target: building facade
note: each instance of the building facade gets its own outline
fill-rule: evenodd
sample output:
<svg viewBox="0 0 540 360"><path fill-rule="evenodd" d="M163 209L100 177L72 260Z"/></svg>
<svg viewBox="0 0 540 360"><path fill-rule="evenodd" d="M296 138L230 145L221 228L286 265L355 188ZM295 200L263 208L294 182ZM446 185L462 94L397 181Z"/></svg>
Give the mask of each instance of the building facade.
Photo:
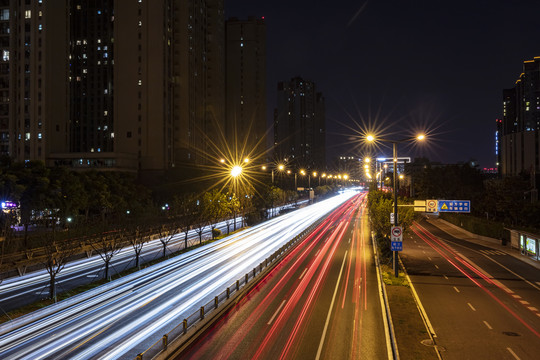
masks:
<svg viewBox="0 0 540 360"><path fill-rule="evenodd" d="M226 112L225 145L234 157L247 157L260 160L262 162L266 161L267 145L267 136L268 132L266 116L266 26L263 18L250 17L246 20L240 20L236 18L229 18L226 23Z"/></svg>
<svg viewBox="0 0 540 360"><path fill-rule="evenodd" d="M0 152L19 161L40 159L50 166L67 166L76 169L96 168L102 170L141 171L161 171L169 169L180 163L203 161L208 149L207 139L215 122L224 122L224 91L223 0L135 0L131 1L107 0L44 0L28 1L0 0L0 49L3 55L0 64Z"/></svg>
<svg viewBox="0 0 540 360"><path fill-rule="evenodd" d="M321 169L326 169L325 110L324 98L321 93L316 92L316 88L313 82L297 77L287 82L278 83L277 107L274 114L274 134L275 158L286 159L287 162L299 167Z"/></svg>
<svg viewBox="0 0 540 360"><path fill-rule="evenodd" d="M539 140L540 122L540 57L536 57L532 60L525 61L523 65L523 72L515 84L514 88L503 90L503 118L497 122L499 151L499 165L500 173L504 176L513 176L521 173L540 174L540 144Z"/></svg>

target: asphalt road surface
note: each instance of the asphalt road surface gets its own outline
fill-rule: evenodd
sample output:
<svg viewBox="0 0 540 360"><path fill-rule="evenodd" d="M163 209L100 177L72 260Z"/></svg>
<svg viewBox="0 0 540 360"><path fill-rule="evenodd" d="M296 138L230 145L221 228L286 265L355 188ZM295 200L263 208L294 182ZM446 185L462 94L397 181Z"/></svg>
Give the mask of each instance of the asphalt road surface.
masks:
<svg viewBox="0 0 540 360"><path fill-rule="evenodd" d="M0 359L133 359L159 340L186 317L193 313L297 235L358 194L354 192L347 192L252 227L242 232L206 245L78 295L5 324L0 324Z"/></svg>
<svg viewBox="0 0 540 360"><path fill-rule="evenodd" d="M389 358L379 295L378 284L365 206L365 196L337 210L323 222L244 298L184 351L177 359L381 359Z"/></svg>
<svg viewBox="0 0 540 360"><path fill-rule="evenodd" d="M443 359L540 359L540 270L512 255L510 249L506 250L495 246L485 246L476 241L472 241L439 220L424 220L414 226L404 239L403 250L401 257L415 287L436 335L436 343Z"/></svg>

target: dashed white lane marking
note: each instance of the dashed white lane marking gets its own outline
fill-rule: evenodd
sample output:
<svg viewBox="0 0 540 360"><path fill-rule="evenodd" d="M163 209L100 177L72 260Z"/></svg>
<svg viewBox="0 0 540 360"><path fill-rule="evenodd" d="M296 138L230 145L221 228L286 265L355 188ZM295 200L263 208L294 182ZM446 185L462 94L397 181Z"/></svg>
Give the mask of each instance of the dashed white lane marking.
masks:
<svg viewBox="0 0 540 360"><path fill-rule="evenodd" d="M510 347L505 348L508 350L513 357L517 360L521 360Z"/></svg>
<svg viewBox="0 0 540 360"><path fill-rule="evenodd" d="M535 307L528 307L528 309L532 311L536 312L539 310Z"/></svg>
<svg viewBox="0 0 540 360"><path fill-rule="evenodd" d="M445 275L443 275L446 280L448 280L448 277Z"/></svg>
<svg viewBox="0 0 540 360"><path fill-rule="evenodd" d="M476 310L472 304L471 303L467 303L469 307L470 307L472 311L476 311Z"/></svg>
<svg viewBox="0 0 540 360"><path fill-rule="evenodd" d="M492 330L493 329L491 325L486 321L483 321L483 322L486 326L488 329Z"/></svg>
<svg viewBox="0 0 540 360"><path fill-rule="evenodd" d="M520 299L522 297L519 295L515 294L511 295L516 299Z"/></svg>
<svg viewBox="0 0 540 360"><path fill-rule="evenodd" d="M520 303L525 305L529 305L530 303L528 301L524 300L520 300Z"/></svg>
<svg viewBox="0 0 540 360"><path fill-rule="evenodd" d="M438 269L439 269L439 266L435 264L434 266Z"/></svg>
<svg viewBox="0 0 540 360"><path fill-rule="evenodd" d="M433 259L430 257L428 257L429 261L431 261Z"/></svg>
<svg viewBox="0 0 540 360"><path fill-rule="evenodd" d="M283 300L282 302L271 318L267 324L267 325L271 325L271 323L272 323L274 319L280 311L285 304L286 302L286 300Z"/></svg>
<svg viewBox="0 0 540 360"><path fill-rule="evenodd" d="M301 280L307 271L308 270L306 267L305 269L302 273L299 278L299 280Z"/></svg>
<svg viewBox="0 0 540 360"><path fill-rule="evenodd" d="M460 293L460 290L456 287L455 286L453 287L456 292L459 293Z"/></svg>

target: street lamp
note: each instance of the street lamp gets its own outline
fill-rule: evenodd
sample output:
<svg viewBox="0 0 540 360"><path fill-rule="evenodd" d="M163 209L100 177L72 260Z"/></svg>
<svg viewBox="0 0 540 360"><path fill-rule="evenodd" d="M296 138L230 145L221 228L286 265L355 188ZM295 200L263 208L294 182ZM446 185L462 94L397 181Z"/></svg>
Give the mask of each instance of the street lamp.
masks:
<svg viewBox="0 0 540 360"><path fill-rule="evenodd" d="M230 173L233 178L236 178L241 175L242 171L242 167L238 165L234 165L236 166L233 166Z"/></svg>
<svg viewBox="0 0 540 360"><path fill-rule="evenodd" d="M365 139L369 142L375 142L375 141L392 143L393 147L393 182L394 204L394 226L398 226L398 213L397 190L397 144L402 143L416 141L422 141L426 138L424 134L420 134L415 137L411 137L399 140L393 140L378 138L377 139L372 135L367 135ZM393 251L393 262L395 277L398 277L398 266L397 262L398 258L396 252L397 251Z"/></svg>
<svg viewBox="0 0 540 360"><path fill-rule="evenodd" d="M271 167L271 183L274 184L275 174L275 170L277 170L280 172L282 172L285 168L285 166L283 164L279 164L275 167ZM269 168L265 165L263 165L262 168L263 171L265 171ZM250 160L246 159L244 161L248 160L248 161Z"/></svg>
<svg viewBox="0 0 540 360"><path fill-rule="evenodd" d="M318 174L315 170L312 174L314 178L316 178ZM320 186L320 175L318 178L318 186Z"/></svg>

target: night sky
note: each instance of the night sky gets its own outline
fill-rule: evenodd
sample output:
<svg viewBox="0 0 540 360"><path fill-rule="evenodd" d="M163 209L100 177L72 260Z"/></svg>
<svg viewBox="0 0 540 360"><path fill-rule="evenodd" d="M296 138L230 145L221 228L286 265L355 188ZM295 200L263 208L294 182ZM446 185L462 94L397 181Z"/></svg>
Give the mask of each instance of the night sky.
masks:
<svg viewBox="0 0 540 360"><path fill-rule="evenodd" d="M388 139L399 140L412 135L411 130L426 128L431 140L423 147L398 146L399 156L424 156L433 161L453 163L477 160L481 167L495 167L495 119L502 117L502 89L512 87L522 71L522 62L540 55L540 0L452 1L352 0L320 1L316 0L225 0L225 16L245 19L249 16L264 17L267 28L267 88L269 122L276 104L276 83L298 76L313 81L326 100L327 138L327 151L332 155L348 154L358 156L364 156L367 150L359 144L359 132L375 127ZM382 149L387 156L391 156L391 149Z"/></svg>

